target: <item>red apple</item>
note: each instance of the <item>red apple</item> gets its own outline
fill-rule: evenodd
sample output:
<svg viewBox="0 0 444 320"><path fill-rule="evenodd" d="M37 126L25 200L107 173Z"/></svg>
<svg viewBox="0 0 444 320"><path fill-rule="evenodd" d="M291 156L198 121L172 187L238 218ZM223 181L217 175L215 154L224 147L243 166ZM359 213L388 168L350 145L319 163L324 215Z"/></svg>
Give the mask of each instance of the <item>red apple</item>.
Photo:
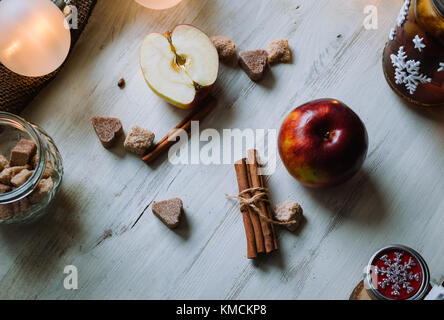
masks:
<svg viewBox="0 0 444 320"><path fill-rule="evenodd" d="M304 185L311 187L324 187L336 185L352 177L361 167L366 157L368 146L368 136L365 126L356 113L340 101L332 99L322 99L306 103L292 111L284 121L280 130L278 143L280 156L289 173Z"/></svg>

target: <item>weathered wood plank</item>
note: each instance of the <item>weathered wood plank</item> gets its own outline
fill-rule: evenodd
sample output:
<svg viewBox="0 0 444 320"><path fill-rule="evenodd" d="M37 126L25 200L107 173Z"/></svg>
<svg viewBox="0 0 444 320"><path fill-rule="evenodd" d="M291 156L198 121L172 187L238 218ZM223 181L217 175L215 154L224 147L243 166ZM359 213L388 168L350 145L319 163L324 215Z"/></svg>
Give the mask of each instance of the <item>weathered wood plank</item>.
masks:
<svg viewBox="0 0 444 320"><path fill-rule="evenodd" d="M433 279L440 279L444 260L442 249L444 170L442 142L444 134L444 117L440 113L414 110L404 105L386 86L381 67L381 53L400 6L397 1L321 1L299 0L265 1L184 0L178 7L162 12L146 10L129 0L99 1L90 22L66 66L51 85L43 91L24 114L26 118L41 125L54 137L64 157L66 172L62 189L50 215L35 225L22 228L0 227L0 298L192 298L241 299L346 298L362 276L362 269L373 252L389 243L402 243L420 250L429 263ZM246 259L242 222L237 205L224 197L224 192L236 192L236 182L232 166L173 166L164 158L151 168L119 148L108 152L101 148L90 125L90 117L97 114L120 117L126 129L133 124L151 128L159 139L184 116L185 112L165 104L147 88L138 66L138 49L143 38L149 31L162 31L180 23L192 23L211 34L223 34L231 37L240 49L264 48L272 39L289 37L295 56L292 64L275 66L261 84L253 84L239 68L223 65L215 92L219 102L218 107L201 125L201 129L250 128L278 128L285 115L297 105L315 98L335 97L350 105L366 122L370 137L370 153L363 170L351 181L333 190L317 191L304 189L288 175L279 160L276 172L267 179L275 202L292 199L302 202L307 219L305 227L296 235L280 230L280 252L254 263ZM187 222L175 233L163 226L151 213L151 201L177 196L184 200ZM63 288L63 267L71 264L79 268L79 290L69 292ZM373 3L379 8L379 30L363 29L363 8ZM117 88L117 82L123 76L128 84L124 90Z"/></svg>

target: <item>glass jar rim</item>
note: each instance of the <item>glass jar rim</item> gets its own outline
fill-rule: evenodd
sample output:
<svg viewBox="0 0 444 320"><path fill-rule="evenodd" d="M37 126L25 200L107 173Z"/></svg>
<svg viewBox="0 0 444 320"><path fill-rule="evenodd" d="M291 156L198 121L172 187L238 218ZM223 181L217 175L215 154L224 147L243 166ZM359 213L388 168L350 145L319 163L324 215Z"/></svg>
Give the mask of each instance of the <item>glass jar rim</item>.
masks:
<svg viewBox="0 0 444 320"><path fill-rule="evenodd" d="M35 126L21 117L11 113L0 111L0 125L8 125L26 133L33 139L36 144L37 149L36 153L38 157L38 162L31 177L22 185L12 191L6 193L0 194L0 204L6 204L15 202L22 199L32 193L43 176L46 168L46 152L43 151L46 149L46 144Z"/></svg>

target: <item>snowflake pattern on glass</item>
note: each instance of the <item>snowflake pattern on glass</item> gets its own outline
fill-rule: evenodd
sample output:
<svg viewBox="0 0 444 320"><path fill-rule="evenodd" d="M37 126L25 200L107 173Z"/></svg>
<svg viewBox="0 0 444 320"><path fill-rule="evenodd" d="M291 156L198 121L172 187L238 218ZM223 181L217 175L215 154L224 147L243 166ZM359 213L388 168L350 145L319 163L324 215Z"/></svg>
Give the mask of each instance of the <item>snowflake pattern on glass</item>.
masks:
<svg viewBox="0 0 444 320"><path fill-rule="evenodd" d="M414 48L419 50L421 52L423 51L421 50L427 46L423 43L424 39L425 38L421 38L417 35L416 35L413 40L412 40L415 46L414 47Z"/></svg>
<svg viewBox="0 0 444 320"><path fill-rule="evenodd" d="M395 256L393 260L389 259L386 254L381 257L380 260L383 261L386 268L376 268L376 274L379 274L385 277L382 281L378 282L378 284L383 290L390 285L392 290L391 293L394 296L401 296L401 290L405 290L408 294L412 293L414 289L411 285L411 281L416 281L417 283L420 279L420 274L411 272L412 267L417 266L411 257L407 262L402 263L402 258L403 254L399 252L395 252Z"/></svg>
<svg viewBox="0 0 444 320"><path fill-rule="evenodd" d="M396 39L396 29L394 28L392 28L389 35L389 40L393 40L392 41Z"/></svg>
<svg viewBox="0 0 444 320"><path fill-rule="evenodd" d="M396 84L404 84L407 89L412 96L414 94L417 88L420 83L430 83L432 79L423 74L420 74L420 67L421 63L420 61L410 60L406 61L407 56L402 45L398 51L397 55L392 54L390 57L394 68L395 68L395 74Z"/></svg>
<svg viewBox="0 0 444 320"><path fill-rule="evenodd" d="M408 13L410 6L411 0L406 0L403 5L397 19L397 23L398 27L402 27L402 26L404 23L408 14Z"/></svg>
<svg viewBox="0 0 444 320"><path fill-rule="evenodd" d="M440 62L439 65L438 72L440 72L444 71L444 62Z"/></svg>

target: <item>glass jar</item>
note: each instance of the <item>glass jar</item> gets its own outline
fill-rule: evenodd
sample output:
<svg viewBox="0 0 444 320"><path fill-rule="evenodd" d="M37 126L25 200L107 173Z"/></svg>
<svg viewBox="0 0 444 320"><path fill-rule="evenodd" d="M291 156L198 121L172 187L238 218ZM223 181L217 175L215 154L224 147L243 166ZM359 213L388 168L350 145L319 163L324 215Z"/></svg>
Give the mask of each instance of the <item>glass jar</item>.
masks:
<svg viewBox="0 0 444 320"><path fill-rule="evenodd" d="M54 198L61 183L63 174L62 158L52 139L39 127L16 115L0 111L0 224L6 224L25 223L33 221L43 215ZM28 146L32 146L32 154L22 153L21 161L28 162L19 164L17 160L11 161L12 149L16 150L19 142L25 141Z"/></svg>
<svg viewBox="0 0 444 320"><path fill-rule="evenodd" d="M396 27L390 31L389 40L384 50L383 57L383 67L385 76L392 89L403 98L415 104L423 106L444 106L444 0L406 0L398 17Z"/></svg>
<svg viewBox="0 0 444 320"><path fill-rule="evenodd" d="M370 299L375 300L422 300L430 290L430 273L427 264L421 255L411 248L401 245L391 245L378 250L371 258L365 271L364 276L364 286Z"/></svg>

